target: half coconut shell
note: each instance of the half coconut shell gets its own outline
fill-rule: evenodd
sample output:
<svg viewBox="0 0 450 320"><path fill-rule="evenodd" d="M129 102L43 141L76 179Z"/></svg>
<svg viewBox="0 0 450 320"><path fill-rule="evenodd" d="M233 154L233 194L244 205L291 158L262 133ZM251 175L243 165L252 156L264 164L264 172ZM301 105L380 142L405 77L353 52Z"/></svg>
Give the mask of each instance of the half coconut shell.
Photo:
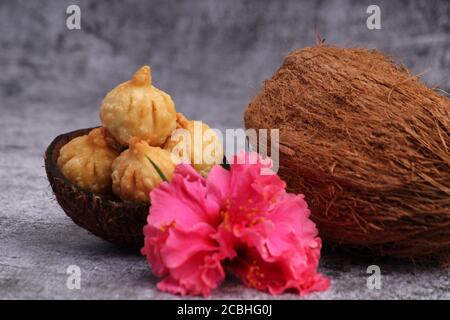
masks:
<svg viewBox="0 0 450 320"><path fill-rule="evenodd" d="M143 246L143 230L149 210L149 206L145 204L125 201L120 200L110 192L110 193L99 195L83 189L73 184L64 177L57 165L57 161L61 148L72 139L89 133L93 128L87 128L60 135L56 137L46 150L45 159L45 167L48 179L58 202L68 216L78 225L99 237L110 242L120 246L133 247L137 248Z"/></svg>

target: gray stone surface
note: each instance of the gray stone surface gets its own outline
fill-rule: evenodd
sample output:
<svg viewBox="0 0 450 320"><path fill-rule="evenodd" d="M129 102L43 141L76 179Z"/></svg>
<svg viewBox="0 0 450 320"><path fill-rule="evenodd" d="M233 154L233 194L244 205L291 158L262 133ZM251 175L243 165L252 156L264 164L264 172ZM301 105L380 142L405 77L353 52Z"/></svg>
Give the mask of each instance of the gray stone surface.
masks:
<svg viewBox="0 0 450 320"><path fill-rule="evenodd" d="M178 110L192 117L202 119L219 128L233 128L242 126L242 113L250 98L255 95L263 80L272 74L280 64L282 57L292 49L313 44L315 25L327 42L348 46L363 46L380 49L390 54L417 73L425 71L424 80L431 85L438 85L448 91L450 87L450 1L377 1L382 9L382 30L370 31L365 26L366 8L373 1L218 1L17 1L1 0L0 6L0 298L77 299L105 298L142 299L163 299L176 297L158 292L155 288L156 281L142 257L119 249L91 235L71 222L55 202L45 176L43 165L43 153L48 143L59 133L98 124L98 106L105 92L128 77L139 66L148 62L153 68L155 83L174 97ZM320 270L332 279L332 287L328 292L311 295L315 299L423 299L450 299L450 274L448 269L386 259L363 259L325 249ZM220 299L239 298L264 299L272 297L243 287L231 279L211 297ZM82 31L68 31L65 27L65 9L70 4L79 4L82 11ZM381 290L369 290L366 286L366 267L371 264L380 265L383 277ZM66 268L74 263L82 268L81 290L68 290ZM293 295L284 295L278 298L298 298Z"/></svg>

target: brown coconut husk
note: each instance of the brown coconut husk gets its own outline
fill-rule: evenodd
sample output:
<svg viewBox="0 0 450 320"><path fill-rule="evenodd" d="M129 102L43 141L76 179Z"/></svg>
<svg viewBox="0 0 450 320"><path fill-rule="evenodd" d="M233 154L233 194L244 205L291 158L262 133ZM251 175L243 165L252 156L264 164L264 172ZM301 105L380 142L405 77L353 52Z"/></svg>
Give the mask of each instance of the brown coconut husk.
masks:
<svg viewBox="0 0 450 320"><path fill-rule="evenodd" d="M437 259L445 263L450 258L450 100L424 85L404 67L397 65L384 55L374 50L341 48L320 45L292 52L286 57L282 66L264 85L262 91L249 105L244 116L245 128L280 129L280 175L287 181L289 191L305 194L321 236L326 242L345 246L369 248L372 253L414 259Z"/></svg>
<svg viewBox="0 0 450 320"><path fill-rule="evenodd" d="M149 206L146 204L123 201L114 196L112 192L100 195L85 190L74 185L63 176L57 165L57 161L60 150L64 145L74 138L83 135L88 134L93 128L88 128L67 133L56 137L47 149L45 157L45 166L48 179L58 202L68 216L77 224L97 236L115 244L126 247L139 248L143 246L143 227L146 223L146 219L148 214Z"/></svg>

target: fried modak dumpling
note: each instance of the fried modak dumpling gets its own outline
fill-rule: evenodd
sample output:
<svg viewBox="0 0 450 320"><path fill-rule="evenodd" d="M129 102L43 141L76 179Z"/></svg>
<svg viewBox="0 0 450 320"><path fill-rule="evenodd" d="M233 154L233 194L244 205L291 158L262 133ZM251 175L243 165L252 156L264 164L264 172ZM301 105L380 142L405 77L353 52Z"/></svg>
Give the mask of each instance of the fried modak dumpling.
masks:
<svg viewBox="0 0 450 320"><path fill-rule="evenodd" d="M152 81L151 70L149 66L142 66L134 75L132 79L119 85L113 89L106 95L101 104L100 111L100 118L102 124L117 141L124 146L128 146L129 142L132 137L138 137L145 141L152 146L161 146L176 127L176 114L174 102L168 94L152 85Z"/></svg>
<svg viewBox="0 0 450 320"><path fill-rule="evenodd" d="M103 193L111 190L111 183L112 163L120 154L107 144L105 138L105 128L97 128L90 131L89 135L84 135L73 139L61 148L59 158L58 156L57 164L63 175L72 183L82 188L95 193Z"/></svg>
<svg viewBox="0 0 450 320"><path fill-rule="evenodd" d="M177 113L177 128L168 139L164 145L164 149L170 151L173 156L173 161L177 161L186 163L191 163L195 170L205 177L214 165L222 163L223 159L223 146L221 140L215 131L206 124L200 121L189 120L180 113Z"/></svg>
<svg viewBox="0 0 450 320"><path fill-rule="evenodd" d="M149 192L159 185L162 181L162 178L150 160L159 168L165 177L169 180L171 179L176 165L172 161L170 152L158 147L152 147L145 141L135 137L130 140L128 149L121 153L119 157L113 162L112 169L112 180L113 192L119 197L124 200L149 203Z"/></svg>

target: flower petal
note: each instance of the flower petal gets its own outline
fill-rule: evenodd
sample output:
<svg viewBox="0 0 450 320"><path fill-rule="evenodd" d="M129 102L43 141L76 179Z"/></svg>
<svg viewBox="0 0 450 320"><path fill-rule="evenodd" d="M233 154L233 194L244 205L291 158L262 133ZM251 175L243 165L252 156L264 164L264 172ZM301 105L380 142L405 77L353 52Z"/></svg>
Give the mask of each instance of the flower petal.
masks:
<svg viewBox="0 0 450 320"><path fill-rule="evenodd" d="M202 222L210 224L216 224L219 222L218 205L215 201L207 198L206 193L207 191L204 179L199 175L193 174L186 167L186 165L179 165L170 183L165 182L160 184L160 186L152 191L150 195L151 199L150 213L147 220L148 224L152 225L158 228L164 228L174 223L178 226L188 228L197 223Z"/></svg>
<svg viewBox="0 0 450 320"><path fill-rule="evenodd" d="M161 255L166 266L171 269L179 267L185 263L192 256L203 251L205 253L218 251L217 243L210 235L214 234L216 230L210 225L204 223L200 223L187 230L179 228L171 228L168 230L169 234L167 238L164 246L161 250Z"/></svg>
<svg viewBox="0 0 450 320"><path fill-rule="evenodd" d="M215 165L208 174L207 181L208 198L218 203L224 203L229 196L231 189L231 175L229 171L218 165Z"/></svg>
<svg viewBox="0 0 450 320"><path fill-rule="evenodd" d="M288 291L293 291L303 296L315 291L323 291L328 289L330 284L329 279L325 278L319 273L317 273L317 265L315 259L308 259L309 263L298 265L294 264L295 258L295 252L291 252L273 262L269 262L263 259L256 250L247 248L244 252L240 252L237 259L233 261L230 267L232 272L242 280L246 286L262 291L267 291L275 295Z"/></svg>
<svg viewBox="0 0 450 320"><path fill-rule="evenodd" d="M218 255L207 255L199 253L191 257L183 265L170 270L170 275L157 285L160 290L161 290L184 295L187 294L208 296L212 290L218 287L223 281L225 277L225 272Z"/></svg>

